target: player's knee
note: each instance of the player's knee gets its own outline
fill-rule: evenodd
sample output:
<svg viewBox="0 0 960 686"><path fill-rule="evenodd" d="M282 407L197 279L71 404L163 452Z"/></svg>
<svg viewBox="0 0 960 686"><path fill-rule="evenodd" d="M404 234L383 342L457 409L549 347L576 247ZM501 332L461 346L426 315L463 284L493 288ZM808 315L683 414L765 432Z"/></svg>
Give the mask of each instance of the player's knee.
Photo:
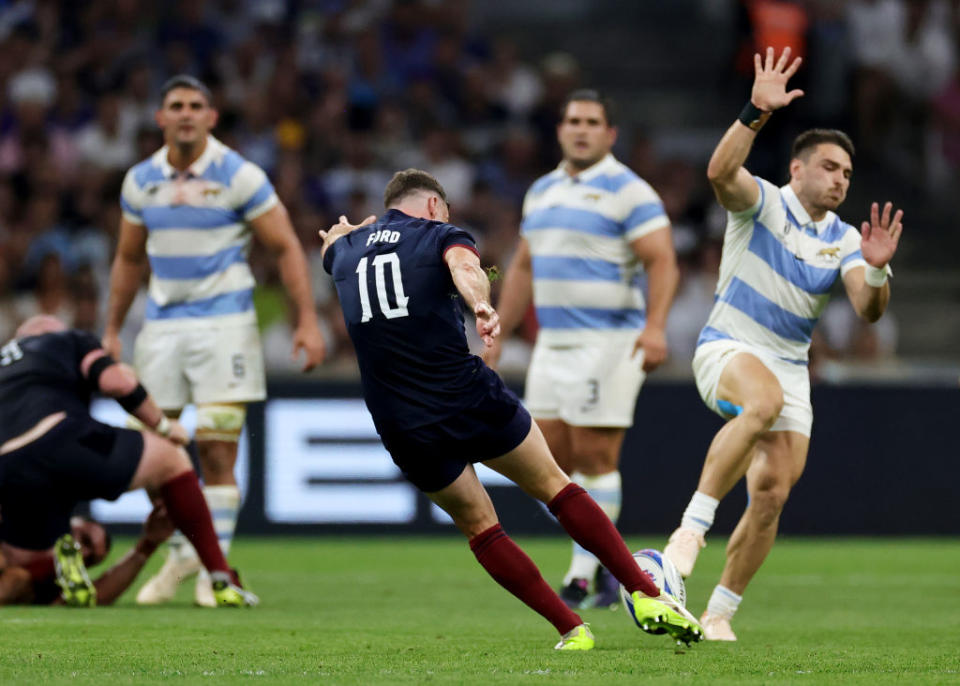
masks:
<svg viewBox="0 0 960 686"><path fill-rule="evenodd" d="M786 484L776 483L771 483L765 487L759 488L750 493L750 507L753 511L753 515L761 527L766 527L777 521L789 496L790 489Z"/></svg>
<svg viewBox="0 0 960 686"><path fill-rule="evenodd" d="M759 426L761 431L768 431L776 421L782 411L784 402L782 391L776 389L751 399L744 403L743 415Z"/></svg>
<svg viewBox="0 0 960 686"><path fill-rule="evenodd" d="M196 438L198 442L203 441L237 443L241 434L245 422L246 410L245 404L233 403L207 403L197 406L197 423Z"/></svg>

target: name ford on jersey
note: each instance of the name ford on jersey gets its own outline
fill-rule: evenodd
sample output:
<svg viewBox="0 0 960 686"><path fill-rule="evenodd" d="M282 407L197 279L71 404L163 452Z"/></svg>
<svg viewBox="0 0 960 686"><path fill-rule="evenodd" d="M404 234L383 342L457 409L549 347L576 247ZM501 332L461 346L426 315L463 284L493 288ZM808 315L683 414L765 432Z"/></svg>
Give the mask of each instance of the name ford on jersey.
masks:
<svg viewBox="0 0 960 686"><path fill-rule="evenodd" d="M373 232L368 238L366 245L368 246L374 243L382 242L389 243L397 243L400 238L400 232L384 229Z"/></svg>

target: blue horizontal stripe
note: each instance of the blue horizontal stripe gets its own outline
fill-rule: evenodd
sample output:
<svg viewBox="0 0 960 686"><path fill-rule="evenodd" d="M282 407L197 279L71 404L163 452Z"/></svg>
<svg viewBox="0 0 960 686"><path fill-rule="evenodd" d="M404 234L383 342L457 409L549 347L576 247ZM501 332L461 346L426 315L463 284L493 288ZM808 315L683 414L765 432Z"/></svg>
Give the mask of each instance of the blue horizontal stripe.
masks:
<svg viewBox="0 0 960 686"><path fill-rule="evenodd" d="M721 298L722 301L741 311L755 321L778 335L790 340L809 343L812 331L816 323L816 319L808 319L792 313L770 300L738 278L734 278Z"/></svg>
<svg viewBox="0 0 960 686"><path fill-rule="evenodd" d="M234 264L246 261L244 246L239 245L227 248L211 255L197 256L161 256L151 255L149 259L152 271L157 277L165 279L196 279L205 277L225 270Z"/></svg>
<svg viewBox="0 0 960 686"><path fill-rule="evenodd" d="M563 180L563 172L554 172L538 179L532 185L529 190L529 194L538 194L544 192L550 187Z"/></svg>
<svg viewBox="0 0 960 686"><path fill-rule="evenodd" d="M155 183L167 179L159 166L154 165L150 158L136 165L133 169L133 176L137 185L142 188L149 183Z"/></svg>
<svg viewBox="0 0 960 686"><path fill-rule="evenodd" d="M646 222L659 216L663 217L665 226L668 221L662 204L658 202L652 202L639 205L634 208L627 217L624 222L627 232Z"/></svg>
<svg viewBox="0 0 960 686"><path fill-rule="evenodd" d="M622 225L618 222L608 218L597 212L579 209L557 206L532 211L523 219L522 227L524 231L532 231L542 229L559 228L572 230L600 236L619 237L623 234Z"/></svg>
<svg viewBox="0 0 960 686"><path fill-rule="evenodd" d="M233 178L244 162L243 157L233 150L229 150L223 155L222 159L215 163L210 163L204 171L200 178L208 180L227 186L231 184Z"/></svg>
<svg viewBox="0 0 960 686"><path fill-rule="evenodd" d="M705 326L701 332L696 345L698 346L702 344L719 340L735 340L731 335L709 326Z"/></svg>
<svg viewBox="0 0 960 686"><path fill-rule="evenodd" d="M142 214L145 224L149 230L174 229L197 229L218 228L241 222L242 218L236 211L224 208L197 207L188 205L178 205L176 206L151 206L145 207Z"/></svg>
<svg viewBox="0 0 960 686"><path fill-rule="evenodd" d="M809 293L818 295L829 292L838 274L838 269L816 267L803 262L787 249L763 224L755 221L752 235L748 250L757 256L787 281Z"/></svg>
<svg viewBox="0 0 960 686"><path fill-rule="evenodd" d="M138 218L142 218L142 211L135 209L122 195L120 199L120 204L123 211L128 213Z"/></svg>
<svg viewBox="0 0 960 686"><path fill-rule="evenodd" d="M242 205L237 210L239 215L244 216L250 210L265 202L274 192L274 188L269 180L265 180L258 190Z"/></svg>
<svg viewBox="0 0 960 686"><path fill-rule="evenodd" d="M592 258L549 256L534 256L531 261L534 279L580 280L597 281L613 281L617 282L621 280L620 266L615 263L600 259Z"/></svg>
<svg viewBox="0 0 960 686"><path fill-rule="evenodd" d="M540 327L546 329L554 328L561 329L581 328L586 329L623 329L628 328L641 329L645 324L645 314L644 310L630 309L584 308L562 307L537 307L536 311L537 319Z"/></svg>
<svg viewBox="0 0 960 686"><path fill-rule="evenodd" d="M862 252L858 250L844 257L841 262L841 265L845 265L848 261L859 259L863 259Z"/></svg>
<svg viewBox="0 0 960 686"><path fill-rule="evenodd" d="M152 298L148 300L146 311L146 318L151 320L218 316L245 312L253 309L252 288L222 294L204 299L160 306L155 303Z"/></svg>
<svg viewBox="0 0 960 686"><path fill-rule="evenodd" d="M630 172L623 172L616 175L599 175L588 180L580 181L583 185L614 193L618 191L622 188L636 179L636 175Z"/></svg>
<svg viewBox="0 0 960 686"><path fill-rule="evenodd" d="M211 510L211 519L215 520L218 519L234 518L237 514L237 510L230 508L219 508Z"/></svg>
<svg viewBox="0 0 960 686"><path fill-rule="evenodd" d="M846 232L846 225L836 217L833 222L824 232L820 239L829 243L836 243L841 240Z"/></svg>

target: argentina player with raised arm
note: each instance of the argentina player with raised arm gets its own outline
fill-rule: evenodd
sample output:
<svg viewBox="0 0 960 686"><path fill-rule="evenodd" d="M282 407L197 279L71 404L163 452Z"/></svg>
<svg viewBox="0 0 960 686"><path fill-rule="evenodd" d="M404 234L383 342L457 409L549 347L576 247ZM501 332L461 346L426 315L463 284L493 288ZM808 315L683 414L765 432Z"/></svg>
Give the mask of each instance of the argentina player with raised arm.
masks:
<svg viewBox="0 0 960 686"><path fill-rule="evenodd" d="M121 359L119 332L148 265L151 272L146 320L134 347L134 366L166 414L176 418L188 403L197 407L196 445L207 498L224 551L228 553L241 505L234 469L247 403L266 398L264 363L253 302L254 277L247 261L253 236L276 256L282 280L297 311L297 327L293 336L293 353L305 352L304 372L323 361L325 349L318 325L306 258L285 209L264 171L209 134L219 117L206 86L194 77L178 74L163 84L156 120L164 135L165 146L127 172L121 192L122 215L117 250L112 268L107 322L103 345L117 359ZM167 563L138 592L137 603L156 604L171 600L180 582L198 572L194 601L201 606L214 605L210 584L191 546L179 535L171 539Z"/></svg>
<svg viewBox="0 0 960 686"><path fill-rule="evenodd" d="M767 48L765 60L755 54L755 78L750 102L721 140L710 159L707 174L717 199L729 212L715 305L700 337L693 364L697 387L705 403L728 421L710 444L697 489L664 551L684 576L690 575L719 501L746 474L749 503L729 542L725 567L701 620L708 640L737 640L729 624L747 586L772 548L784 502L805 467L813 418L807 362L812 330L828 301L830 289L839 276L857 315L873 323L883 314L889 301L888 264L895 252L902 229L902 211L893 212L892 204L872 205L870 220L862 222L862 233L840 220L834 212L846 197L852 172L853 144L840 130L813 129L800 134L792 145L789 183L780 187L749 173L743 166L760 128L772 113L804 94L799 90L786 91L787 82L800 66L799 57L790 63L788 47L775 63L773 48Z"/></svg>
<svg viewBox="0 0 960 686"><path fill-rule="evenodd" d="M323 267L333 275L346 323L357 354L365 400L384 445L406 477L454 519L481 565L501 585L553 624L560 634L559 650L589 650L595 645L591 632L543 579L533 561L503 532L492 504L472 465L480 461L514 481L528 494L544 502L573 539L597 556L633 596L637 623L648 632L664 632L681 642L700 641L700 627L689 613L641 572L608 517L581 487L572 483L556 464L539 429L516 397L480 358L469 353L461 304L464 300L476 318L476 330L488 347L500 333L499 317L489 302L490 287L470 234L448 223L449 211L443 187L429 173L412 169L397 173L384 190L385 213L376 223L372 217L355 227L345 221L323 233Z"/></svg>

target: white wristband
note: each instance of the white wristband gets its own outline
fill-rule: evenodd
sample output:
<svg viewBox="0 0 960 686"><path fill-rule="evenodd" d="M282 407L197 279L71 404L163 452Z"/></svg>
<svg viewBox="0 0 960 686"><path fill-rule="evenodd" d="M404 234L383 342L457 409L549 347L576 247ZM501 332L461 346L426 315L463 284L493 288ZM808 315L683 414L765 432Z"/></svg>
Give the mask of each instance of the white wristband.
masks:
<svg viewBox="0 0 960 686"><path fill-rule="evenodd" d="M171 429L171 424L169 420L166 415L162 415L160 420L154 428L154 432L163 437L168 437L170 433Z"/></svg>
<svg viewBox="0 0 960 686"><path fill-rule="evenodd" d="M868 264L866 267L864 276L866 284L872 287L878 288L887 283L888 277L887 267L877 268Z"/></svg>

